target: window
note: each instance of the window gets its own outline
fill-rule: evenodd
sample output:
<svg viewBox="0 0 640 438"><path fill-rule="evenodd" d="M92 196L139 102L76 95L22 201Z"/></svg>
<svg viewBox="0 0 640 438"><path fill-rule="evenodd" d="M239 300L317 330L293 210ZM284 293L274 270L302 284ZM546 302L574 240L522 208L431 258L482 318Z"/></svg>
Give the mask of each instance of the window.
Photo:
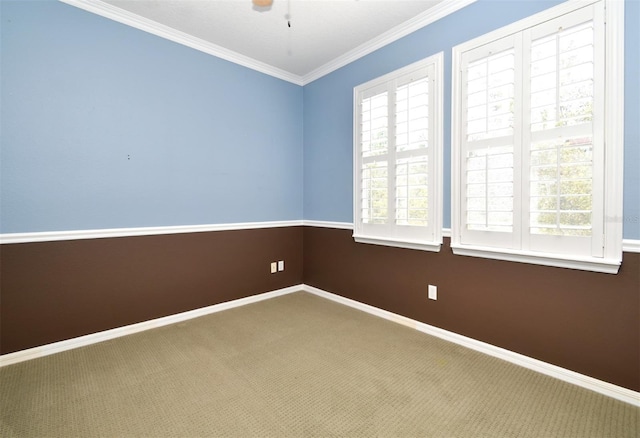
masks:
<svg viewBox="0 0 640 438"><path fill-rule="evenodd" d="M453 49L452 154L452 247L453 253L613 273L617 272L621 259L622 228L618 221L606 219L622 216L622 167L623 55L622 44L623 4L599 2L568 2Z"/></svg>
<svg viewBox="0 0 640 438"><path fill-rule="evenodd" d="M359 242L426 250L439 251L442 240L442 185L441 181L442 153L442 53L356 87L354 93L354 237Z"/></svg>

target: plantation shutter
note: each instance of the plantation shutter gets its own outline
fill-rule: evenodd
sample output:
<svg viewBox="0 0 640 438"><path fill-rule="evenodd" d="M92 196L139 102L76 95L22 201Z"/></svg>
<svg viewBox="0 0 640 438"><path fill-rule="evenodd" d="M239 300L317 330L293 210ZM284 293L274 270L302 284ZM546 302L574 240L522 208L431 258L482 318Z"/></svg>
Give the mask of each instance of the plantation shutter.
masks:
<svg viewBox="0 0 640 438"><path fill-rule="evenodd" d="M413 244L432 244L436 239L436 230L441 227L441 222L435 218L436 182L438 174L435 169L437 158L435 151L435 119L431 111L436 101L434 87L435 68L433 64L420 63L401 70L391 75L356 88L354 96L355 102L354 166L356 199L354 236L358 242L377 243L391 242ZM375 242L368 239L380 240Z"/></svg>
<svg viewBox="0 0 640 438"><path fill-rule="evenodd" d="M516 167L520 156L520 134L517 128L520 115L519 91L521 82L519 65L520 61L516 48L520 38L510 36L465 53L462 58L462 125L461 147L463 160L462 173L462 214L461 242L467 244L512 248L519 247L519 225L520 217L517 207L520 184Z"/></svg>
<svg viewBox="0 0 640 438"><path fill-rule="evenodd" d="M603 48L598 39L603 36L594 23L595 7L586 7L536 26L465 52L461 56L461 188L460 243L467 245L601 257L603 253L602 219L603 200L603 173L601 164L604 157L602 114L604 93L603 66L594 63Z"/></svg>
<svg viewBox="0 0 640 438"><path fill-rule="evenodd" d="M528 55L526 86L528 105L525 112L525 142L529 147L525 161L529 166L527 174L529 179L525 192L529 200L525 217L529 249L534 251L563 252L603 257L603 219L601 214L603 207L603 179L602 165L604 158L603 130L595 127L603 126L604 90L604 62L597 67L593 59L603 59L602 31L596 28L595 7L587 7L530 29L525 40L525 50Z"/></svg>
<svg viewBox="0 0 640 438"><path fill-rule="evenodd" d="M388 169L389 155L389 93L386 86L379 86L362 93L360 108L360 124L361 128L360 143L360 157L361 161L360 178L360 208L362 223L368 225L384 225L388 223L389 183L389 173Z"/></svg>

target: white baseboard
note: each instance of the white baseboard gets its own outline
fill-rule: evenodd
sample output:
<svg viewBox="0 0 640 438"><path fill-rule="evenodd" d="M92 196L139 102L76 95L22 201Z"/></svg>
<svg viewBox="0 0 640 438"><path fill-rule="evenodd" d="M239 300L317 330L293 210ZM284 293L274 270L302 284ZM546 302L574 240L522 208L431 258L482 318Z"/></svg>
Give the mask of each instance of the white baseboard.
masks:
<svg viewBox="0 0 640 438"><path fill-rule="evenodd" d="M422 332L471 349L509 362L558 379L599 393L624 402L640 407L640 393L569 370L517 353L436 327L375 307L356 301L307 285L303 285L302 289L307 292L354 308L371 314L409 327Z"/></svg>
<svg viewBox="0 0 640 438"><path fill-rule="evenodd" d="M253 303L302 290L302 285L298 285L243 298L155 319L74 338L7 354L0 356L0 367L17 363L89 345L159 327L180 322L194 318Z"/></svg>
<svg viewBox="0 0 640 438"><path fill-rule="evenodd" d="M419 331L526 368L599 393L612 398L640 407L640 393L569 370L517 353L427 324L372 306L331 293L309 285L298 285L185 312L67 340L32 348L0 356L0 367L81 347L139 332L175 323L295 292L301 290L403 325Z"/></svg>

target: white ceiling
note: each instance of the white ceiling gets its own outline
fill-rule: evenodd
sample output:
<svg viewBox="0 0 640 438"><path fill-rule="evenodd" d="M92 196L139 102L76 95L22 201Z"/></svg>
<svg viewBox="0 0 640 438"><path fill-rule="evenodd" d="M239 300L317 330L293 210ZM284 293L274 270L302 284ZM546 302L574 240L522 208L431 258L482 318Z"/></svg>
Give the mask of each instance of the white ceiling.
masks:
<svg viewBox="0 0 640 438"><path fill-rule="evenodd" d="M260 11L253 7L251 0L61 0L65 2L221 57L299 84L307 83L343 65L450 13L475 0L275 0L269 10Z"/></svg>

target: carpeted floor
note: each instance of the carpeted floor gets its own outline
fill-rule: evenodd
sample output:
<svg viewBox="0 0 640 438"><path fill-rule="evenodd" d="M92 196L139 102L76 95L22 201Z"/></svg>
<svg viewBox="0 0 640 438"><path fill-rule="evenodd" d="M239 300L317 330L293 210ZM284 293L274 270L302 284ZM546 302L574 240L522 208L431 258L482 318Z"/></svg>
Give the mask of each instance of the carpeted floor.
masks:
<svg viewBox="0 0 640 438"><path fill-rule="evenodd" d="M639 437L640 409L632 406L318 297L300 292L63 353L0 368L0 437L304 437Z"/></svg>

